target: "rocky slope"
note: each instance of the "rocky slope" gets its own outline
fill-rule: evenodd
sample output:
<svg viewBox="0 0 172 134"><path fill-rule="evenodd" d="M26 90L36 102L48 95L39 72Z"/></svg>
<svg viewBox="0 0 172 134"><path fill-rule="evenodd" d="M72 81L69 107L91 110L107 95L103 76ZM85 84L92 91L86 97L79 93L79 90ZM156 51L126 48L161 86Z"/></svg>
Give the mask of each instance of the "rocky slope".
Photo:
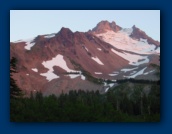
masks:
<svg viewBox="0 0 172 134"><path fill-rule="evenodd" d="M63 92L67 92L70 90L76 90L80 89L87 90L99 90L104 92L106 88L112 86L105 83L101 84L102 79L109 79L113 80L127 78L158 79L155 75L156 70L150 64L153 63L159 65L160 43L147 36L144 32L137 28L135 26L129 29L123 29L114 22L110 23L107 21L101 21L96 27L89 31L84 33L82 32L73 32L67 28L63 28L57 33L45 35L40 35L34 38L26 40L21 40L10 43L10 57L16 57L18 61L17 67L18 71L14 76L20 88L28 95L31 91L42 91L44 95L56 94L57 95Z"/></svg>

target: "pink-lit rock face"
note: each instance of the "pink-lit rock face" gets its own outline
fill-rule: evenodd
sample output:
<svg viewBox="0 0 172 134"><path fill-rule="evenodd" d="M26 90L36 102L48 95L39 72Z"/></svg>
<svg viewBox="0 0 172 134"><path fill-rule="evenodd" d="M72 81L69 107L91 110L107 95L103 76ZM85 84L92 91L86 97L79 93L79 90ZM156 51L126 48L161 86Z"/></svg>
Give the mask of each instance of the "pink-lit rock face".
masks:
<svg viewBox="0 0 172 134"><path fill-rule="evenodd" d="M110 23L107 21L102 21L98 23L96 27L92 29L92 33L93 32L96 34L104 33L104 32L112 30L112 31L117 32L122 29L121 28L121 27L115 24L117 23L114 22Z"/></svg>
<svg viewBox="0 0 172 134"><path fill-rule="evenodd" d="M16 42L10 43L10 57L16 57L18 61L17 67L18 73L13 75L16 80L20 88L26 92L26 94L30 94L30 91L42 91L44 95L48 95L53 93L59 95L62 91L67 92L73 89L76 90L82 89L85 90L98 90L102 89L104 85L98 85L90 81L88 81L87 77L82 74L82 70L89 72L94 78L110 79L114 81L117 79L128 78L135 78L143 76L147 78L154 73L149 66L150 63L154 63L159 65L159 61L160 49L157 44L150 44L149 38L143 38L143 34L137 35L138 30L134 30L133 28L124 29L119 26L114 22L110 23L106 21L101 21L93 31L85 32L73 32L67 28L62 28L59 32L51 34L44 35L40 35L36 37L29 40L21 40ZM137 36L134 36L135 33Z"/></svg>

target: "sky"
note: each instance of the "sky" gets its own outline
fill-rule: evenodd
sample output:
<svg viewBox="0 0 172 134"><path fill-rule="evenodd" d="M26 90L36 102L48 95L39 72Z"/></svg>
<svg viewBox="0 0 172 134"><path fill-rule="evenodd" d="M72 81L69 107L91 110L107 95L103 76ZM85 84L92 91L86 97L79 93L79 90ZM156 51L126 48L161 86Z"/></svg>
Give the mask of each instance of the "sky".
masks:
<svg viewBox="0 0 172 134"><path fill-rule="evenodd" d="M134 25L144 31L149 36L156 40L160 41L160 10L10 10L10 42L15 41L22 39L26 39L30 38L35 37L38 35L41 35L55 33L59 32L62 27L65 27L70 29L74 32L76 31L85 32L95 27L100 21L105 20L109 21L110 22L115 21L117 25L121 26L123 28L130 28Z"/></svg>

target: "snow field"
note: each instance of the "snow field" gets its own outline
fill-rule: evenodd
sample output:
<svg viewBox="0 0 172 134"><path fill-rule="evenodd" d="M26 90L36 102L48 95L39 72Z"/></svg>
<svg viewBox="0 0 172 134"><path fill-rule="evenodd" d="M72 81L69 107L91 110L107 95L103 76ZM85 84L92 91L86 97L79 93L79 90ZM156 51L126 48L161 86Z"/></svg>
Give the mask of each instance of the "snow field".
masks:
<svg viewBox="0 0 172 134"><path fill-rule="evenodd" d="M132 28L127 28L129 29L123 29L120 31L116 33L117 32L112 31L108 31L105 33L95 35L98 37L102 36L104 41L111 44L113 46L119 49L133 52L140 54L156 54L160 52L158 47L157 51L156 49L155 51L156 46L153 44L148 44L147 40L146 39L142 39L142 38L138 41L139 40L135 40L130 37L130 35L132 32Z"/></svg>
<svg viewBox="0 0 172 134"><path fill-rule="evenodd" d="M144 68L136 73L132 75L128 76L124 76L124 77L129 78L135 78L137 76L142 75L144 71L147 67Z"/></svg>
<svg viewBox="0 0 172 134"><path fill-rule="evenodd" d="M121 53L123 52L119 52L113 49L111 49L111 51L123 58L127 60L127 62L128 60L130 65L134 65L137 66L141 64L148 63L149 61L148 56L143 56L127 53L125 52ZM143 60L139 62L138 61L138 60Z"/></svg>

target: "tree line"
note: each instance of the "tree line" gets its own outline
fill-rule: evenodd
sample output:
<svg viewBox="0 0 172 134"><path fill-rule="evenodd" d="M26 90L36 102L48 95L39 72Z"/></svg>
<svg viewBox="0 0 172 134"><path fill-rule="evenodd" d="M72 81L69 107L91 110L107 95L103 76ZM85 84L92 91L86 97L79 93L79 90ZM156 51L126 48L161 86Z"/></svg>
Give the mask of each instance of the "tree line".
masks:
<svg viewBox="0 0 172 134"><path fill-rule="evenodd" d="M160 86L155 83L151 84L149 93L144 92L144 88L143 84L136 84L135 83L133 87L129 87L126 83L122 83L117 87L108 90L107 94L100 94L99 91L86 91L80 90L78 91L72 90L65 94L63 93L58 96L53 95L45 96L40 92L33 93L33 92L30 93L30 97L23 97L22 91L17 85L15 81L12 77L13 73L17 73L16 68L16 64L17 62L15 58L12 58L10 65L10 120L13 122L131 122L160 121Z"/></svg>
<svg viewBox="0 0 172 134"><path fill-rule="evenodd" d="M120 79L115 81L120 84L123 83L129 82L136 83L149 84L155 84L160 85L160 80L154 80L156 81L152 80L138 79L128 78L130 79Z"/></svg>
<svg viewBox="0 0 172 134"><path fill-rule="evenodd" d="M76 90L72 90L67 94L62 93L60 96L51 95L49 96L43 96L41 92L36 92L35 94L31 93L30 97L26 98L11 99L10 113L10 117L11 121L16 122L50 122L48 121L55 122L132 122L159 121L160 119L160 100L159 87L153 85L151 91L148 96L139 89L139 88L134 90L132 94L126 93L121 89L114 89L109 90L106 94L100 94L99 91L93 92L95 91L85 91L81 90L77 91Z"/></svg>

